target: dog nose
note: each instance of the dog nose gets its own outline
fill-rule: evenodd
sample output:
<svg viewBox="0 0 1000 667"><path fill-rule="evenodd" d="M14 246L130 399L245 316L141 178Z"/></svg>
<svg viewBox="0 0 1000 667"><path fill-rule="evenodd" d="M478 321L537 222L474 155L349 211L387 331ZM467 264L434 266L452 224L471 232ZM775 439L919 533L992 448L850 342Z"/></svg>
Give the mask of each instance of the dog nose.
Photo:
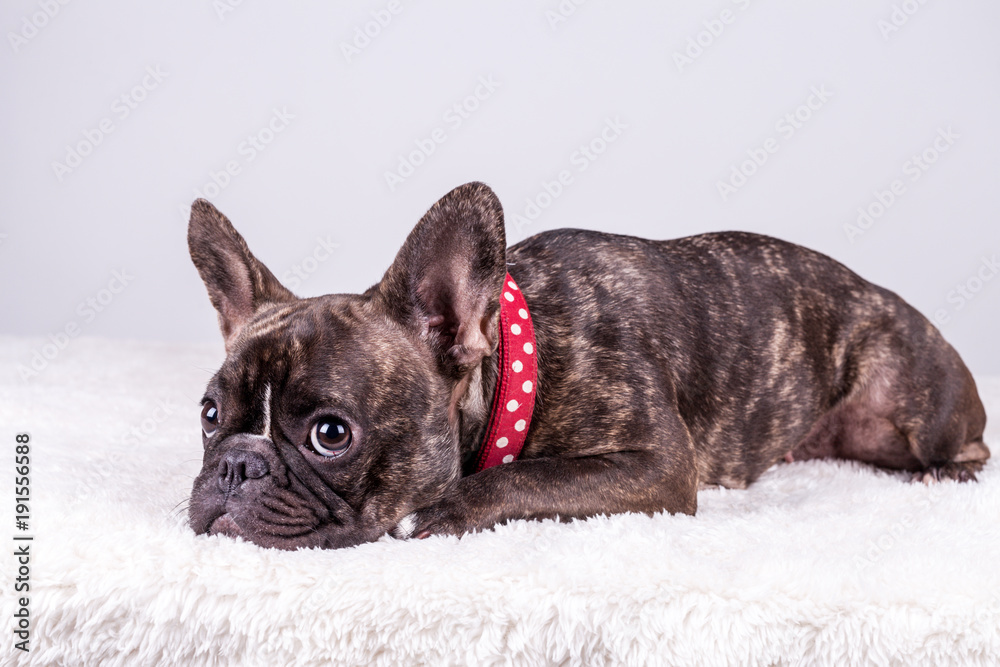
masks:
<svg viewBox="0 0 1000 667"><path fill-rule="evenodd" d="M259 454L245 450L232 450L223 457L218 468L218 483L220 490L226 493L231 493L247 479L257 479L266 475L270 471L266 462Z"/></svg>

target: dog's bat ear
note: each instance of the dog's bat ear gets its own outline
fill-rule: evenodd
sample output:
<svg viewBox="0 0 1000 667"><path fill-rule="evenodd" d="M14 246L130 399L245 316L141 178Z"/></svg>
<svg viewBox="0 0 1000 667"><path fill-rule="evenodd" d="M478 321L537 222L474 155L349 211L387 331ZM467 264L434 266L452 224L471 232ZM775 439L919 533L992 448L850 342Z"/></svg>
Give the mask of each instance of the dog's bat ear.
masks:
<svg viewBox="0 0 1000 667"><path fill-rule="evenodd" d="M461 375L492 352L497 343L497 321L500 295L506 272L506 244L502 206L494 192L485 184L474 182L455 188L438 201L423 217L412 231L380 283L372 289L394 319L417 330L438 352L442 361L454 374Z"/></svg>
<svg viewBox="0 0 1000 667"><path fill-rule="evenodd" d="M228 353L244 327L261 307L267 304L291 301L296 299L250 251L243 237L237 232L228 219L209 202L199 198L192 205L188 233L188 242L190 255L207 288L210 299L218 314L220 327Z"/></svg>

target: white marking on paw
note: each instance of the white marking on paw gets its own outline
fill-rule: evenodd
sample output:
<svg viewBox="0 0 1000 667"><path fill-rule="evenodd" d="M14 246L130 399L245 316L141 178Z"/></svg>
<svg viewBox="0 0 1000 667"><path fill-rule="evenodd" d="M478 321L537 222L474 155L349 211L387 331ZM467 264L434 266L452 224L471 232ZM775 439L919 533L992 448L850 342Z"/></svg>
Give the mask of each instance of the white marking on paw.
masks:
<svg viewBox="0 0 1000 667"><path fill-rule="evenodd" d="M415 513L411 513L403 518L392 531L393 536L398 539L408 539L412 534L416 527L416 517Z"/></svg>

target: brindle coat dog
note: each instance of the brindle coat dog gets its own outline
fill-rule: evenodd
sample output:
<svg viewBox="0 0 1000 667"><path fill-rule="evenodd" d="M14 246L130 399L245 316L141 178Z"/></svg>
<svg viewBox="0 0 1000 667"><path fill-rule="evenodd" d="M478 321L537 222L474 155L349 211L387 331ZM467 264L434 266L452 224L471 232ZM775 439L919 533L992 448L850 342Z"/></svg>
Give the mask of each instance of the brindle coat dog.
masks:
<svg viewBox="0 0 1000 667"><path fill-rule="evenodd" d="M664 242L579 230L547 231L506 249L502 208L495 194L484 184L471 183L453 190L432 207L413 230L382 280L363 294L297 299L256 259L227 219L204 199L194 202L189 229L189 249L219 316L228 357L208 385L203 404L204 466L193 487L189 521L196 533L230 533L271 548L344 547L385 535L462 534L514 519L569 518L624 512L695 513L699 486L745 487L778 461L829 457L853 459L931 479L973 480L990 454L982 438L986 418L973 378L958 355L932 324L898 296L868 282L824 255L787 242L748 233L713 233ZM472 475L468 463L483 437L497 377L499 292L509 270L530 306L537 337L538 379L534 418L520 459Z"/></svg>

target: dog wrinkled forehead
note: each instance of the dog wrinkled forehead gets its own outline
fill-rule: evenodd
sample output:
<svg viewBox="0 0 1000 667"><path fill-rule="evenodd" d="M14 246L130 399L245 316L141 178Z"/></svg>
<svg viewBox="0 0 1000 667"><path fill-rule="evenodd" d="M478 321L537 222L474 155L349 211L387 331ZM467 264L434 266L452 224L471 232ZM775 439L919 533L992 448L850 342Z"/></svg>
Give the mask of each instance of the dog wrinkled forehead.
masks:
<svg viewBox="0 0 1000 667"><path fill-rule="evenodd" d="M426 386L434 380L432 356L412 334L380 313L356 295L329 295L263 309L245 328L218 375L218 384L224 391L257 392L269 385L276 396L279 391L288 409L294 412L308 412L330 398L367 411L380 401L418 385Z"/></svg>

